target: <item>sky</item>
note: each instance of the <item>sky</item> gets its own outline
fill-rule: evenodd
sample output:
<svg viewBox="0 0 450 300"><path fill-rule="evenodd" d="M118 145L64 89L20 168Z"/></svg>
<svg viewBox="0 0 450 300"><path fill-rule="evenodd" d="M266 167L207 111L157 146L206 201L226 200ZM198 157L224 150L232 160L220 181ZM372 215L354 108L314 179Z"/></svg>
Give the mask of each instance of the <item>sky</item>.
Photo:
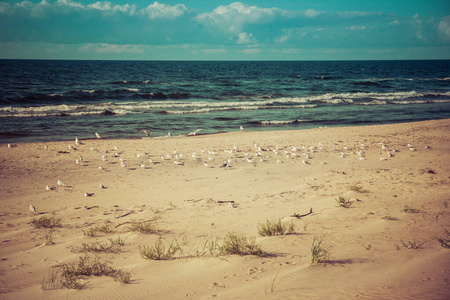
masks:
<svg viewBox="0 0 450 300"><path fill-rule="evenodd" d="M34 1L0 0L0 59L85 59L108 60L380 60L403 59L450 59L450 1L446 0L284 0L243 0L239 2L211 0L120 0L106 1L84 0L46 0Z"/></svg>

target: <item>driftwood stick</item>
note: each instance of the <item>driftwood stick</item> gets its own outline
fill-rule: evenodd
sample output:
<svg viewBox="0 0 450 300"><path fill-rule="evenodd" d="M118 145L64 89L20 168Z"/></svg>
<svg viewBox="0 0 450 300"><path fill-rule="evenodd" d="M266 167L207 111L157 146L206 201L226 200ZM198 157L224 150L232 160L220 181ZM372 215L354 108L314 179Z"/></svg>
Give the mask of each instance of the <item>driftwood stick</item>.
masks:
<svg viewBox="0 0 450 300"><path fill-rule="evenodd" d="M301 215L294 213L295 214L291 216L293 217L297 217L295 218L299 219L303 217L307 216L313 213L312 207L311 209L310 207L310 212L305 214Z"/></svg>

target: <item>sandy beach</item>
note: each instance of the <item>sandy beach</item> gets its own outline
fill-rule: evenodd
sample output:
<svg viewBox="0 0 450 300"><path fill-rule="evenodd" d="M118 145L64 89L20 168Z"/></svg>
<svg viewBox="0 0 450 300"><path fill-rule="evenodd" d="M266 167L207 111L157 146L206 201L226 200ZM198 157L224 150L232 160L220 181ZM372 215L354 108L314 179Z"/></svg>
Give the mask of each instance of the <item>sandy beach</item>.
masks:
<svg viewBox="0 0 450 300"><path fill-rule="evenodd" d="M115 140L110 137L69 142L60 142L0 145L0 217L0 299L325 299L447 299L450 294L450 250L443 247L437 238L449 238L450 220L450 119L402 124L327 128L287 131L253 132L241 131L220 134L179 137ZM70 289L62 286L60 280L62 268L87 256L92 262L96 259L131 276L127 284L112 276L81 276L78 280L84 288ZM246 237L248 242L258 244L264 255L234 255L220 252L229 233ZM159 241L168 249L171 244L178 247L171 258L164 260L143 259L142 249L151 249ZM294 225L293 233L262 237L257 230L268 221ZM329 254L320 263L311 263L311 248L314 240L321 237ZM53 228L36 228L37 220L60 220ZM148 233L132 230L135 224L151 224L153 231ZM104 251L93 251L95 245L110 245L117 243ZM349 202L349 208L338 205L339 196Z"/></svg>

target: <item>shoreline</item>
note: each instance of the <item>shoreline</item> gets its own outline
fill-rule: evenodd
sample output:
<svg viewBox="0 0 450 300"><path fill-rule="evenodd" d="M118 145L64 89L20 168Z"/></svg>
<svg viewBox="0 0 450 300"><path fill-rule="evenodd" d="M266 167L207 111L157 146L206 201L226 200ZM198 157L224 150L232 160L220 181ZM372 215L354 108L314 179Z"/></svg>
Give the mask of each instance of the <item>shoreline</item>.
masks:
<svg viewBox="0 0 450 300"><path fill-rule="evenodd" d="M409 124L425 122L429 122L449 120L449 119L444 118L442 119L423 120L406 122L401 121L397 122L381 123L361 125L351 125L347 124L332 126L323 126L307 128L282 129L280 130L256 130L250 131L245 129L244 132L253 133L269 132L267 133L276 132L280 132L301 131L318 129L335 128L346 128L376 126L384 126L404 124ZM167 135L143 137L132 137L116 138L102 137L101 141L102 140L116 140L120 141L135 140L154 140L152 139L161 140L175 138L207 136L216 135L228 134L232 133L241 132L239 129L234 131L219 131L211 133L198 133L194 135L189 135L189 133L180 134L180 135L167 136ZM7 141L3 142L0 141L0 145L15 144L29 144L50 143L69 142L75 140L75 135L73 138L65 140L49 141L42 142L38 141L34 142L17 142L11 143ZM86 141L90 141L99 140L96 138L81 138L80 136L80 140ZM268 128L271 126L265 126Z"/></svg>
<svg viewBox="0 0 450 300"><path fill-rule="evenodd" d="M450 147L450 119L406 123L274 131L242 131L192 136L188 138L80 139L84 144L76 146L73 141L22 143L12 148L0 146L1 205L0 224L0 291L2 299L34 299L38 296L46 299L116 297L175 299L237 299L269 299L292 298L324 299L332 295L336 299L414 298L447 299L450 276L449 250L442 247L435 237L444 237L450 223ZM82 290L53 288L48 279L49 273L64 264L75 262L85 256L111 262L111 266L131 273L131 284L123 284L107 276L81 278L81 282L89 284ZM211 255L204 241L221 243L230 232L244 235L261 247L267 256ZM160 239L167 248L176 241L182 249L171 260L145 260L139 250L153 245ZM329 257L321 264L311 264L311 244L322 234L326 235L326 243L331 246ZM279 220L284 224L294 224L294 233L282 236L260 236L258 226ZM105 244L119 237L126 242L115 252L78 252L82 245ZM33 226L32 221L43 217L62 219L49 241L49 230ZM149 234L130 230L132 223L149 221L157 230ZM84 234L97 226L110 226L114 232L98 232L91 236ZM337 201L341 196L351 202L350 208L340 207ZM42 282L49 284L47 289L42 290ZM30 212L30 203L37 211ZM56 184L60 179L66 186ZM78 149L69 149L69 143Z"/></svg>

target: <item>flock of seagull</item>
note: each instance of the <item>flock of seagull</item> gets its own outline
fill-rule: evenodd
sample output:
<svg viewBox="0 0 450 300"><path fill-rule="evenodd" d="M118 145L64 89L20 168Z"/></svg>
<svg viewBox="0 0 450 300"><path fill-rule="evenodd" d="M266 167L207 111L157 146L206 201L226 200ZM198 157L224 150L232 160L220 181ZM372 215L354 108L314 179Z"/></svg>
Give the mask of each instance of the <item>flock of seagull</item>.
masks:
<svg viewBox="0 0 450 300"><path fill-rule="evenodd" d="M174 149L172 153L159 154L160 159L156 159L157 155L152 155L146 152L138 153L135 155L139 162L130 164L146 169L149 165L153 165L170 162L178 166L183 166L191 161L209 168L219 167L222 168L229 168L243 162L255 165L259 163L273 161L277 163L300 160L305 165L310 165L313 160L313 156L322 151L330 150L335 153L339 153L339 157L344 158L348 157L352 155L357 156L359 160L366 160L365 150L370 148L362 143L354 147L341 146L335 144L327 148L320 141L317 146L305 146L297 147L293 145L287 147L269 146L262 147L255 143L250 147L242 150L235 146L232 148L219 151L215 150L208 150L201 148L199 152L194 151L188 155ZM129 168L128 160L120 156L125 153L116 146L111 149L105 149L99 161L110 166L114 164L119 164L121 168ZM396 149L391 149L384 143L380 143L380 160L386 160L394 156L400 151ZM75 159L75 164L83 166L87 166L84 162L82 155ZM76 137L74 143L78 146L86 145ZM56 183L58 187L66 187L63 181L59 180ZM57 190L56 186L46 186L47 191ZM92 197L95 193L84 192L84 197ZM78 148L69 144L68 149L75 152ZM408 149L411 151L417 151L411 144L407 144ZM100 165L97 167L101 171L108 171L104 166ZM36 208L30 204L30 211L36 213ZM90 151L99 152L95 147L90 147ZM202 129L199 129L187 135L194 135ZM101 135L95 132L96 139L101 139ZM152 131L143 130L148 137ZM8 144L8 148L13 148L18 145ZM106 188L102 183L98 186L102 189ZM225 158L219 155L221 151L223 151ZM319 164L327 164L320 160ZM171 137L170 131L166 137ZM45 144L44 148L49 149ZM424 148L430 148L428 145ZM145 160L148 162L146 166Z"/></svg>

